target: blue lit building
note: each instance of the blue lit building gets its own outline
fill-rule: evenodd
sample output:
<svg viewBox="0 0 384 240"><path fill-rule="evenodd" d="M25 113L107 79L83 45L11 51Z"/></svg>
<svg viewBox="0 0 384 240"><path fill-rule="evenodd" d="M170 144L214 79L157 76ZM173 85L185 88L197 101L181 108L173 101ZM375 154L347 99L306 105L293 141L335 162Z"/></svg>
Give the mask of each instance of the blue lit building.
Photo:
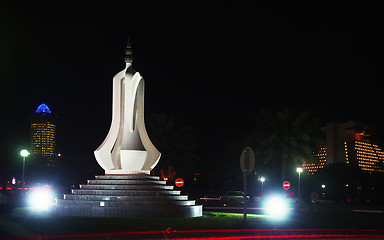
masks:
<svg viewBox="0 0 384 240"><path fill-rule="evenodd" d="M46 104L42 103L31 117L31 122L30 126L31 134L31 155L34 167L43 167L43 169L51 170L55 167L56 163L56 124L55 120L56 118L51 112L49 108Z"/></svg>

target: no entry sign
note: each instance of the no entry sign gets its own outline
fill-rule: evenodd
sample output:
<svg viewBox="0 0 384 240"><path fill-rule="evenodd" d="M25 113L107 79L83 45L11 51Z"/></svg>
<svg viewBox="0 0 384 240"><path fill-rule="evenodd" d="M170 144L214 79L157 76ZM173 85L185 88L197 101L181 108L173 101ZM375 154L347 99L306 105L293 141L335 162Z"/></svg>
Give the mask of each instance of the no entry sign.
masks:
<svg viewBox="0 0 384 240"><path fill-rule="evenodd" d="M286 181L283 183L283 187L286 191L287 190L290 188L290 182Z"/></svg>
<svg viewBox="0 0 384 240"><path fill-rule="evenodd" d="M184 184L184 180L180 178L179 178L175 180L175 185L178 187L182 187Z"/></svg>

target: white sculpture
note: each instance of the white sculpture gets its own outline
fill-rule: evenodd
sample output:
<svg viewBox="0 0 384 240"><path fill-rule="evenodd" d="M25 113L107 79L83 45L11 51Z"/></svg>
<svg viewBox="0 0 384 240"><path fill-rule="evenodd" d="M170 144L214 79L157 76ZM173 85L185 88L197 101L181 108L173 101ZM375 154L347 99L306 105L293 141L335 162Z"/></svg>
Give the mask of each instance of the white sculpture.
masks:
<svg viewBox="0 0 384 240"><path fill-rule="evenodd" d="M113 81L112 121L110 129L108 134L104 141L94 152L97 161L101 167L105 170L105 174L150 174L150 172L157 164L160 158L161 154L152 143L149 138L145 127L144 118L144 80L139 73L134 71L132 67L132 51L129 43L128 43L125 60L126 64L126 68L114 76Z"/></svg>

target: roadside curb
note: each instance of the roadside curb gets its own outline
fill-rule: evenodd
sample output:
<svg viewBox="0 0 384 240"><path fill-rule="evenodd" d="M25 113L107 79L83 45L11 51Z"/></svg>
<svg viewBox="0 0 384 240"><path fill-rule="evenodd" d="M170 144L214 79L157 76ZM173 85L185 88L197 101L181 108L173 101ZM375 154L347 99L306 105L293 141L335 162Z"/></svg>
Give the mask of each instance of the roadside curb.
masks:
<svg viewBox="0 0 384 240"><path fill-rule="evenodd" d="M374 213L383 214L384 212L384 211L376 210L363 210L353 209L352 212L356 212L367 213Z"/></svg>

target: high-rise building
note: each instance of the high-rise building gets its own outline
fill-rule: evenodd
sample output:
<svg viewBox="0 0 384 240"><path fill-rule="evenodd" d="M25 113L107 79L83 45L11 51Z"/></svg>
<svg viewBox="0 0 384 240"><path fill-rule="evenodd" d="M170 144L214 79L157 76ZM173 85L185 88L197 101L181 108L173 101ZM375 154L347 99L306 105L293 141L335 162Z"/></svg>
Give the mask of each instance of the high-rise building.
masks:
<svg viewBox="0 0 384 240"><path fill-rule="evenodd" d="M35 166L39 165L39 167L45 167L51 170L55 167L56 163L56 128L55 117L50 110L46 104L42 103L31 117L31 154L32 160L36 163Z"/></svg>
<svg viewBox="0 0 384 240"><path fill-rule="evenodd" d="M375 128L371 126L358 122L349 122L341 124L333 123L328 123L323 129L326 133L326 147L320 148L319 152L315 154L319 159L319 163L307 163L302 166L309 173L313 173L324 167L324 165L339 163L343 163L349 166L355 166L366 172L384 172L384 148L373 142L372 137L375 133Z"/></svg>

